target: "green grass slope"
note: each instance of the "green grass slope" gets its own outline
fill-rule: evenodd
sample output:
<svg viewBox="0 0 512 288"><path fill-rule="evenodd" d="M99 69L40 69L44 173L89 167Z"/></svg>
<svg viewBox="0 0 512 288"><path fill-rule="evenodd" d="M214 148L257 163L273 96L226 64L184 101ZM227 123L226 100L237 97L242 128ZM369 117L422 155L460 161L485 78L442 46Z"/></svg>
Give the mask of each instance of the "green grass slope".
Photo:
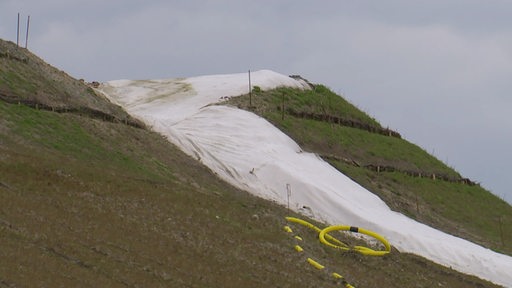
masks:
<svg viewBox="0 0 512 288"><path fill-rule="evenodd" d="M228 185L195 160L187 156L161 136L147 130L78 113L56 113L0 100L0 287L333 287L337 285L328 274L312 267L293 249L294 241L283 229L284 217L293 213L283 207L256 197ZM300 227L293 227L304 239L305 256L313 258L342 275L356 287L498 287L485 281L453 271L416 256L396 251L385 257L367 257L352 253L343 254L321 245L312 233ZM10 59L13 72L20 61ZM13 90L5 91L17 97L23 97ZM5 79L5 72L0 70L0 79ZM25 81L9 85L27 85Z"/></svg>
<svg viewBox="0 0 512 288"><path fill-rule="evenodd" d="M419 147L401 138L399 134L389 129L383 129L379 123L322 85L316 85L314 90L306 91L284 88L263 92L256 88L249 101L249 95L232 98L227 102L242 108L251 110L267 119L301 145L304 149L318 154L323 157L339 170L383 199L391 208L447 233L465 238L500 252L512 255L512 206L470 180L460 176L460 174Z"/></svg>

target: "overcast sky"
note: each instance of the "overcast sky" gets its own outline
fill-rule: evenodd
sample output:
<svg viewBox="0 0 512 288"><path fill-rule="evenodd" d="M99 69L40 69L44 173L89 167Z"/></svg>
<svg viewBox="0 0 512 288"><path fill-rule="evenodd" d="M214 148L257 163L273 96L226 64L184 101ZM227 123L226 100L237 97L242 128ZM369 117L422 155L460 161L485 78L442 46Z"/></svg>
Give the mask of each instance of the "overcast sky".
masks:
<svg viewBox="0 0 512 288"><path fill-rule="evenodd" d="M270 69L283 74L299 74L313 82L327 85L386 126L398 131L406 138L502 198L512 203L512 190L509 185L512 139L512 80L512 1L500 0L372 0L325 0L321 1L279 0L186 1L156 0L0 0L0 38L16 42L17 13L21 12L21 45L25 45L26 16L31 15L28 48L49 63L77 78L96 80L170 78L244 72L248 70Z"/></svg>

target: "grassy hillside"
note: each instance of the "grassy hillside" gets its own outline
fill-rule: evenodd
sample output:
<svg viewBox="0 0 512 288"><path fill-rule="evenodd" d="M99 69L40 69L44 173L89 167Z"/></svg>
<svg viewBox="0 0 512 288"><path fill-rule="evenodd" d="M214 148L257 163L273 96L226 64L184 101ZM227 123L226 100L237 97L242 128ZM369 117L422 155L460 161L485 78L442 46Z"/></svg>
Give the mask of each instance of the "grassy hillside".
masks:
<svg viewBox="0 0 512 288"><path fill-rule="evenodd" d="M512 207L504 201L470 180L463 177L458 173L419 147L401 138L399 134L389 129L383 129L379 123L322 85L316 85L315 89L308 91L286 88L263 92L256 88L252 96L252 107L249 107L249 95L232 98L228 103L253 111L267 119L294 139L305 149L321 155L335 167L380 197L393 209L448 233L468 239L500 252L512 255Z"/></svg>
<svg viewBox="0 0 512 288"><path fill-rule="evenodd" d="M92 88L83 81L77 81L64 72L49 65L26 49L16 47L14 43L0 40L0 99L10 103L22 103L36 108L62 112L86 114L91 117L106 119L110 121L123 122L135 125L141 125L118 106L112 104L108 99L96 94Z"/></svg>
<svg viewBox="0 0 512 288"><path fill-rule="evenodd" d="M290 238L282 229L287 210L227 185L198 163L186 156L160 136L145 130L70 114L61 114L0 102L0 237L0 283L6 287L57 286L122 287L314 287L331 283L331 279L308 265L294 252ZM393 252L389 257L371 258L350 253L341 255L320 245L310 232L296 228L305 238L307 251L332 270L338 271L357 287L413 287L430 287L441 284L447 287L494 287L488 283L456 273L415 256Z"/></svg>
<svg viewBox="0 0 512 288"><path fill-rule="evenodd" d="M285 223L284 216L292 214L287 209L238 190L220 180L210 171L180 151L159 135L144 129L78 113L59 113L0 101L0 287L288 287L324 287L337 286L328 275L313 268L292 248L293 240L282 228ZM485 281L453 271L416 256L396 251L385 257L366 257L352 253L341 254L321 245L310 231L293 227L303 238L305 251L330 269L344 275L349 282L358 287L498 287ZM13 72L22 63L8 58ZM5 91L23 100L14 90ZM14 81L11 85L28 85ZM0 70L0 79L7 76Z"/></svg>

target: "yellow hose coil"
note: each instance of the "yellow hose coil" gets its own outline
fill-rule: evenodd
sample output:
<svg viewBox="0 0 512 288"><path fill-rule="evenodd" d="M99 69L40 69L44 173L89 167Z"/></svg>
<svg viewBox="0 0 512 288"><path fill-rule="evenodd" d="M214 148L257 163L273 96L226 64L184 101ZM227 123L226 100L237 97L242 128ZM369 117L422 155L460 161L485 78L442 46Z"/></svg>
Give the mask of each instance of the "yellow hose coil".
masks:
<svg viewBox="0 0 512 288"><path fill-rule="evenodd" d="M286 217L286 220L292 222L302 225L311 229L319 233L319 238L320 242L328 246L338 249L346 251L353 250L360 253L364 255L373 256L382 256L387 254L391 252L391 247L388 241L383 237L375 232L371 231L365 229L352 226L340 225L330 226L322 229L304 220L298 218L292 217ZM339 240L329 235L328 233L334 231L347 231L364 234L372 237L376 239L381 242L384 246L386 250L374 250L370 248L362 246L356 246L352 248L346 244Z"/></svg>
<svg viewBox="0 0 512 288"><path fill-rule="evenodd" d="M374 232L364 229L352 226L339 225L331 226L322 229L308 222L298 218L292 217L286 217L287 221L299 224L315 231L318 233L320 242L326 245L340 250L347 251L352 250L360 253L364 255L375 256L382 256L390 253L391 247L388 241L380 235ZM334 231L347 231L364 234L372 237L384 244L385 250L374 250L370 248L362 246L354 246L353 248L341 241L329 235L328 233ZM330 275L340 283L347 288L356 288L345 280L343 276L338 273L334 272ZM307 258L307 262L318 270L326 269L325 266L311 258ZM293 246L297 252L304 253L304 249L298 245ZM284 226L284 230L288 233L293 233L293 230L288 226ZM301 237L295 234L294 239L298 241L302 241Z"/></svg>
<svg viewBox="0 0 512 288"><path fill-rule="evenodd" d="M341 225L336 225L334 226L330 226L320 231L319 236L320 242L326 245L334 248L343 250L347 250L346 245L342 246L337 243L335 244L329 241L332 237L326 234L333 231L347 231L364 234L372 237L380 241L384 246L386 250L374 250L370 248L362 246L354 246L353 250L358 252L364 255L375 256L382 256L387 254L391 252L391 247L389 243L385 238L378 234L374 232L361 228L351 226Z"/></svg>
<svg viewBox="0 0 512 288"><path fill-rule="evenodd" d="M318 227L312 224L311 223L301 219L293 217L286 217L285 219L290 222L296 223L302 225L315 231L319 233L323 230ZM341 247L343 247L347 248L344 250L350 250L349 246L341 241L329 235L324 236L332 242L336 243L337 246L339 246L339 249L344 249Z"/></svg>

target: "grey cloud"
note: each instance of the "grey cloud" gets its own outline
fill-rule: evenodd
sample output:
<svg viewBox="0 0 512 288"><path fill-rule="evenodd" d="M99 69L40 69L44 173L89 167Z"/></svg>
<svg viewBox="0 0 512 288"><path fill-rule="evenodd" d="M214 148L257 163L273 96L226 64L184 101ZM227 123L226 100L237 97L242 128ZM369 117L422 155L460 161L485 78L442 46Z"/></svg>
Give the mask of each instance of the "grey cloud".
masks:
<svg viewBox="0 0 512 288"><path fill-rule="evenodd" d="M122 78L140 79L178 77L208 74L241 72L250 69L272 69L284 74L301 74L312 81L326 84L378 119L385 125L396 129L409 139L458 169L464 174L484 183L498 195L506 194L512 202L512 195L504 184L504 173L489 173L489 166L502 168L511 143L509 114L512 98L508 96L512 88L509 79L512 69L512 1L449 0L419 1L400 0L380 1L372 0L344 1L332 0L316 2L302 0L256 1L224 0L215 1L57 0L42 1L28 0L5 0L0 3L0 37L13 41L16 12L33 15L31 49L50 63L78 78L103 81Z"/></svg>

